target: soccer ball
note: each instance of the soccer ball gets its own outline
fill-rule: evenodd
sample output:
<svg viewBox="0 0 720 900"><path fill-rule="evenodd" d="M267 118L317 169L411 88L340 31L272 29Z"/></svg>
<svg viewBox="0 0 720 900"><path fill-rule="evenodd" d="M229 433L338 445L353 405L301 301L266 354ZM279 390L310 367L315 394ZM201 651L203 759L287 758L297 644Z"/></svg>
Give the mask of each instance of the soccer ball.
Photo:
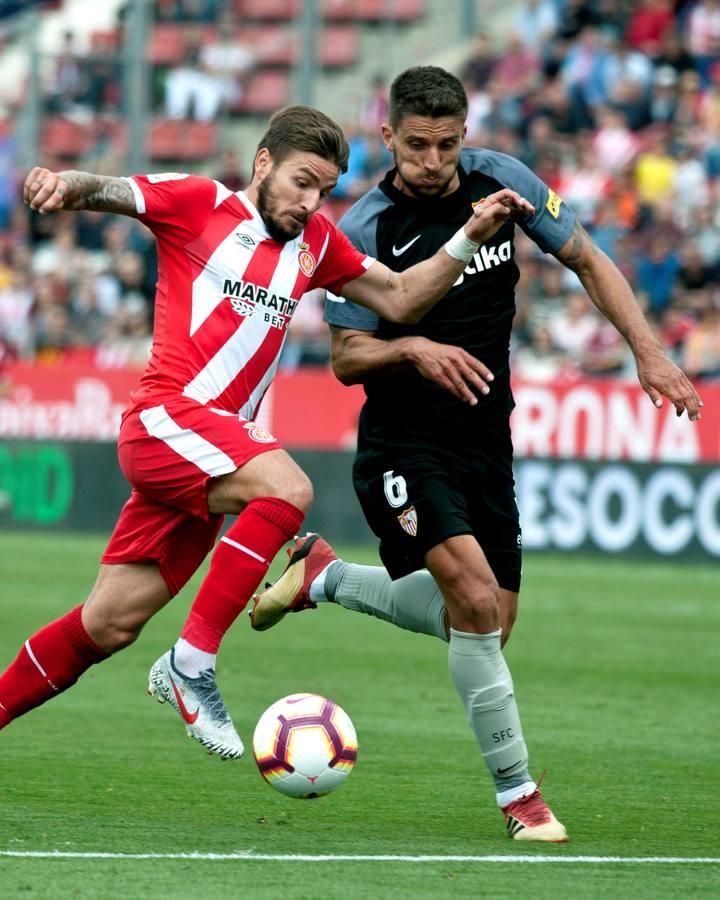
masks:
<svg viewBox="0 0 720 900"><path fill-rule="evenodd" d="M315 798L330 793L342 784L354 767L357 756L357 739L355 729L348 715L333 701L315 694L302 693L288 696L277 701L264 712L257 723L253 737L254 756L261 774L269 784L284 794L298 798Z"/></svg>

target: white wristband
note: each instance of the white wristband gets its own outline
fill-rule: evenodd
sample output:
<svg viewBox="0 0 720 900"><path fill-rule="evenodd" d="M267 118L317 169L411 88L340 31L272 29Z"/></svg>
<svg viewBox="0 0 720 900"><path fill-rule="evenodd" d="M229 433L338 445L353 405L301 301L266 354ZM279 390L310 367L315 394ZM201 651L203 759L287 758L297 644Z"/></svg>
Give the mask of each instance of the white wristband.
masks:
<svg viewBox="0 0 720 900"><path fill-rule="evenodd" d="M446 243L444 246L445 251L452 257L464 262L470 262L480 246L480 244L469 239L466 235L464 228L460 228Z"/></svg>

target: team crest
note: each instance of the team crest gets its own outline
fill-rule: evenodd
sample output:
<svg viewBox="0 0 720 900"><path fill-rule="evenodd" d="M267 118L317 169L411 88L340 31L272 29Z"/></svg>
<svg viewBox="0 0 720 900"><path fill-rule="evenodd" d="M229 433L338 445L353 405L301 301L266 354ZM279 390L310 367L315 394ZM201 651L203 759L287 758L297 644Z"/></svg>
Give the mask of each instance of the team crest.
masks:
<svg viewBox="0 0 720 900"><path fill-rule="evenodd" d="M414 538L417 534L418 526L417 514L414 506L411 507L401 513L398 517L399 522L404 531Z"/></svg>
<svg viewBox="0 0 720 900"><path fill-rule="evenodd" d="M261 443L268 443L275 442L274 436L266 430L260 427L254 422L246 422L243 426L248 432L249 436L251 439Z"/></svg>
<svg viewBox="0 0 720 900"><path fill-rule="evenodd" d="M306 276L310 277L314 271L316 266L315 258L309 250L309 244L305 242L300 242L299 245L300 252L298 256L298 261L301 269Z"/></svg>

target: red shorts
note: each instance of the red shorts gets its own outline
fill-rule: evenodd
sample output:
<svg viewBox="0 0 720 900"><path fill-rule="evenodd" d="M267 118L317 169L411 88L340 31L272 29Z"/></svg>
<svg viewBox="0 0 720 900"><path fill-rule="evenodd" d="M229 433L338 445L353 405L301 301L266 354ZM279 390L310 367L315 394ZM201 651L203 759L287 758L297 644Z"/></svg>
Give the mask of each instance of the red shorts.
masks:
<svg viewBox="0 0 720 900"><path fill-rule="evenodd" d="M187 398L170 398L152 408L134 408L126 413L121 424L118 448L119 465L134 490L123 508L101 562L108 564L147 562L157 563L172 595L177 593L197 569L213 545L224 517L209 514L207 500L208 480L234 471L259 454L282 447L273 436L256 425L233 414L203 406Z"/></svg>

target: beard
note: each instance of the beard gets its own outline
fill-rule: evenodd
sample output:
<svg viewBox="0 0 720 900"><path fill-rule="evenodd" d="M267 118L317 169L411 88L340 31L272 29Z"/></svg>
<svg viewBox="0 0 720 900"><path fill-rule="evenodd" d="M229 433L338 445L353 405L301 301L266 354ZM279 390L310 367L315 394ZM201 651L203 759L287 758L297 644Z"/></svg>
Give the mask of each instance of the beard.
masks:
<svg viewBox="0 0 720 900"><path fill-rule="evenodd" d="M305 226L298 224L297 228L289 228L283 225L276 215L277 202L272 190L274 178L271 172L258 186L258 210L269 234L272 239L279 243L285 243L295 239Z"/></svg>
<svg viewBox="0 0 720 900"><path fill-rule="evenodd" d="M411 194L417 198L424 199L443 197L458 169L455 170L447 180L431 185L420 185L414 184L405 178L401 169L401 165L396 152L394 150L393 155L396 170L400 179Z"/></svg>

